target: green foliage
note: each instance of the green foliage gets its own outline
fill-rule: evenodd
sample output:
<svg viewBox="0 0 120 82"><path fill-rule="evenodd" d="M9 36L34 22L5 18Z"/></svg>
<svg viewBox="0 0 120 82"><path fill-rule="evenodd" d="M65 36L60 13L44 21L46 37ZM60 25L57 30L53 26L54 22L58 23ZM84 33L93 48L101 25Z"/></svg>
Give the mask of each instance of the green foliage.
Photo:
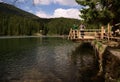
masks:
<svg viewBox="0 0 120 82"><path fill-rule="evenodd" d="M15 16L17 15L11 16L12 17L0 15L0 21L1 19L0 24L0 35L31 35L37 32L39 32L39 23L37 21L33 21L33 19L20 17L21 16Z"/></svg>
<svg viewBox="0 0 120 82"><path fill-rule="evenodd" d="M54 34L61 35L65 35L69 34L70 29L73 25L74 23L78 25L80 22L80 20L74 19L60 18L54 18L56 19L51 19L51 21L47 24L48 30L48 34Z"/></svg>
<svg viewBox="0 0 120 82"><path fill-rule="evenodd" d="M120 22L119 13L120 15L120 1L118 0L76 0L77 3L84 6L82 10L81 11L82 14L81 17L82 18L84 19L84 22L91 24L105 25L109 23L113 24L118 23Z"/></svg>

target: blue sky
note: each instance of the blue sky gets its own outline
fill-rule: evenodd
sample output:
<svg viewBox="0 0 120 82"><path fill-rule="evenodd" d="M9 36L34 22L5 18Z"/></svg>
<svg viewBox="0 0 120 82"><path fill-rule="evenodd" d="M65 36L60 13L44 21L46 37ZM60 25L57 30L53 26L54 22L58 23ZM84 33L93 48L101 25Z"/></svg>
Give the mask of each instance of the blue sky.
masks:
<svg viewBox="0 0 120 82"><path fill-rule="evenodd" d="M74 1L76 0L19 0L13 5L17 6L17 7L29 12L30 12L42 18L55 18L60 17L71 18L80 19L79 14L80 16L80 14L79 10L83 7L79 5ZM11 3L15 0L1 0L7 2L7 3Z"/></svg>

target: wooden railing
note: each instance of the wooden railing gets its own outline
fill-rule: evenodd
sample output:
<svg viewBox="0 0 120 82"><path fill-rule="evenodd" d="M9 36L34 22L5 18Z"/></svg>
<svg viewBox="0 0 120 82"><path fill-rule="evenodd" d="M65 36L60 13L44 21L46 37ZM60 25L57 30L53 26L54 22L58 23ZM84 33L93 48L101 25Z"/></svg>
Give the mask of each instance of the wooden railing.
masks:
<svg viewBox="0 0 120 82"><path fill-rule="evenodd" d="M80 31L76 29L74 31L71 27L69 34L68 39L73 39L81 37L80 36Z"/></svg>
<svg viewBox="0 0 120 82"><path fill-rule="evenodd" d="M113 36L111 30L112 25L111 27L109 23L108 25L107 28L107 32L105 28L104 30L104 27L101 27L101 39L105 39L109 41L111 40L120 41L120 37ZM119 24L115 24L118 25L120 24L120 23L117 23Z"/></svg>
<svg viewBox="0 0 120 82"><path fill-rule="evenodd" d="M112 40L120 41L120 37L116 37L112 36L111 27L109 23L106 30L102 25L101 29L84 29L85 36L92 36L96 38L94 39L100 39L101 40L105 39L109 41ZM81 34L79 29L72 29L71 27L69 34L68 39L78 39L82 36L79 34ZM116 24L116 25L120 25L120 24Z"/></svg>
<svg viewBox="0 0 120 82"><path fill-rule="evenodd" d="M71 27L68 37L68 39L79 39L81 36L80 30L78 29L72 29ZM100 32L102 30L100 29L84 29L84 32L85 36L94 36L95 38L95 32Z"/></svg>
<svg viewBox="0 0 120 82"><path fill-rule="evenodd" d="M83 31L88 32L100 32L102 30L100 29L86 29Z"/></svg>

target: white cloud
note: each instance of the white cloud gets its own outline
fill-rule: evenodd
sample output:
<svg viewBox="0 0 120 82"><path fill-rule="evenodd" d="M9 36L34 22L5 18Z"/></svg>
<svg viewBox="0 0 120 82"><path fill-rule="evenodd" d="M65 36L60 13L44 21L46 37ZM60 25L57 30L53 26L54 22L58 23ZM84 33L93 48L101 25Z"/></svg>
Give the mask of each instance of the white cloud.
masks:
<svg viewBox="0 0 120 82"><path fill-rule="evenodd" d="M38 16L42 18L52 18L52 16L48 14L46 14L46 13L42 11L39 11L35 14Z"/></svg>
<svg viewBox="0 0 120 82"><path fill-rule="evenodd" d="M69 9L65 9L59 8L55 10L53 14L53 15L46 14L45 12L41 11L37 12L36 15L42 18L55 18L62 17L69 18L80 19L79 14L80 16L80 13L78 9L71 8Z"/></svg>
<svg viewBox="0 0 120 82"><path fill-rule="evenodd" d="M73 6L77 6L77 2L76 4L75 0L54 0L54 3L57 3L62 5Z"/></svg>
<svg viewBox="0 0 120 82"><path fill-rule="evenodd" d="M80 13L78 9L70 8L72 9L66 9L58 8L60 9L56 9L53 16L56 17L60 17L71 18L80 19L79 16Z"/></svg>
<svg viewBox="0 0 120 82"><path fill-rule="evenodd" d="M34 4L38 4L47 5L51 4L53 0L34 0Z"/></svg>
<svg viewBox="0 0 120 82"><path fill-rule="evenodd" d="M52 3L56 4L57 3L61 5L72 6L77 6L78 4L74 1L76 0L34 0L34 4L37 4L48 5Z"/></svg>

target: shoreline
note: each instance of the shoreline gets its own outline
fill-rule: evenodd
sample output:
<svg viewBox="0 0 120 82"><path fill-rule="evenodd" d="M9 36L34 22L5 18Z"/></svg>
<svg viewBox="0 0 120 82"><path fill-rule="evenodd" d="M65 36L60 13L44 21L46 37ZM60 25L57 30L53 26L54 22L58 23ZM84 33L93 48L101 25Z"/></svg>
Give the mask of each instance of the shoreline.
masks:
<svg viewBox="0 0 120 82"><path fill-rule="evenodd" d="M24 35L26 36L0 36L0 39L4 39L15 38L32 38L41 37L39 38L46 37L58 37L63 38L67 38L67 35L46 35L36 36L34 35L30 36Z"/></svg>

